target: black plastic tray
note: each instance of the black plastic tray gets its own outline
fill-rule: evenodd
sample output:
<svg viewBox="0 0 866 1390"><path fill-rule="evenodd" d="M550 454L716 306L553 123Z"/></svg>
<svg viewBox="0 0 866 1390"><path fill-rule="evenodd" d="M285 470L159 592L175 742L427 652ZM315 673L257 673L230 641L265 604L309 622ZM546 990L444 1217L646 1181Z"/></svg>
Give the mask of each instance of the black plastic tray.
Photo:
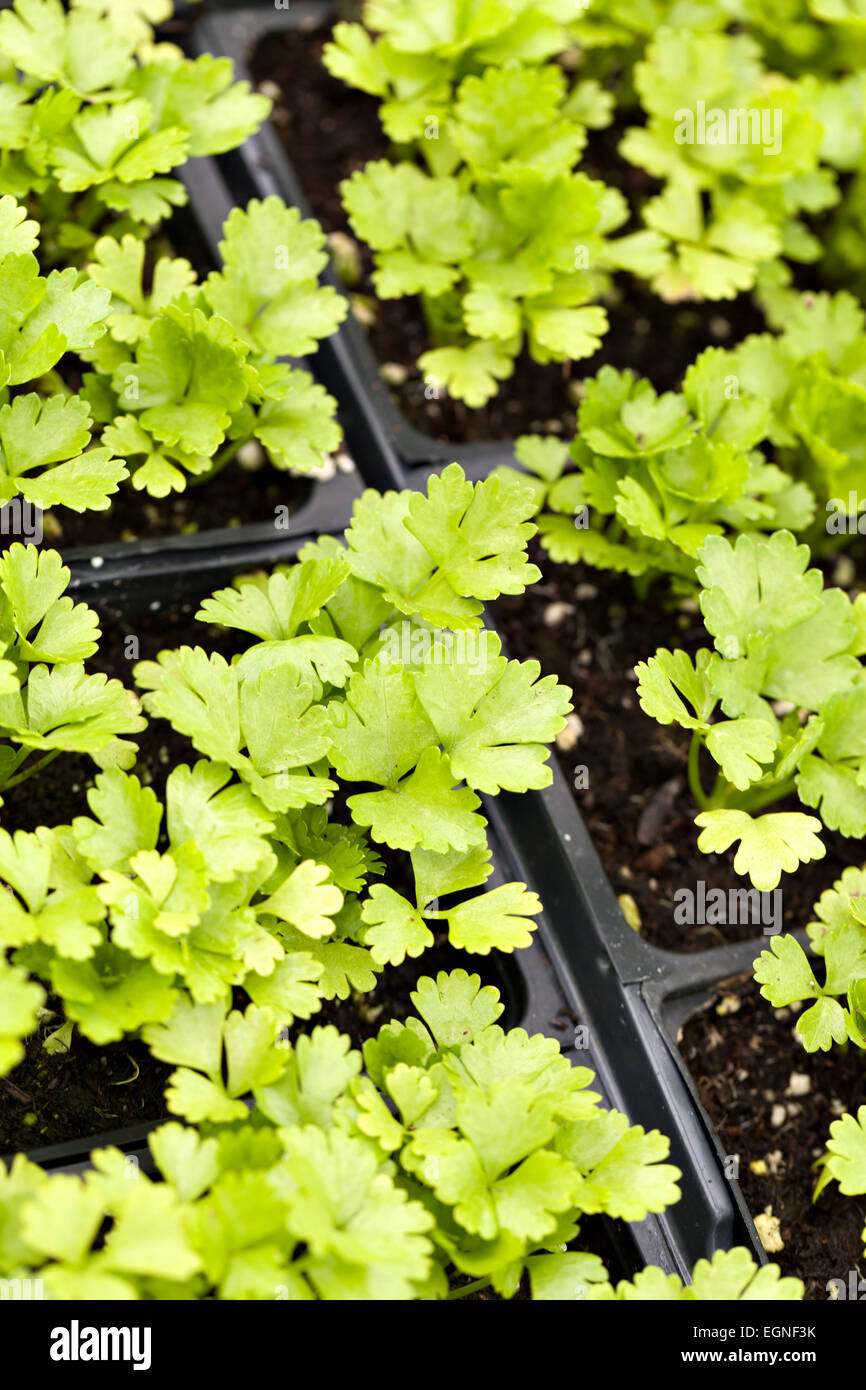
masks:
<svg viewBox="0 0 866 1390"><path fill-rule="evenodd" d="M710 1128L694 1098L675 1047L675 1031L686 995L696 1008L718 980L746 968L758 949L749 942L712 954L712 958L676 957L647 945L626 925L565 780L556 770L553 785L543 792L485 799L497 876L502 881L518 878L540 894L545 909L534 945L504 960L478 959L478 970L502 985L510 1023L557 1037L566 1055L592 1068L606 1103L624 1111L634 1123L661 1130L671 1138L671 1159L683 1170L683 1199L665 1213L635 1224L604 1223L623 1272L648 1262L686 1274L697 1259L743 1241L764 1256L736 1185L725 1180ZM104 614L134 615L172 603L187 612L210 591L250 565L291 560L309 536L328 530L339 534L348 522L348 508L333 507L328 523L271 543L268 553L205 552L195 557L167 553L134 571L127 560L74 574L75 591ZM90 1148L113 1141L145 1163L147 1126L109 1136L95 1136L30 1155L51 1167L76 1170L86 1163ZM588 1030L585 1049L574 1046L576 1024Z"/></svg>
<svg viewBox="0 0 866 1390"><path fill-rule="evenodd" d="M147 565L164 552L194 557L198 565L203 554L213 552L229 552L249 555L259 549L265 558L274 544L275 527L272 521L259 521L236 526L204 529L192 534L178 534L127 541L100 542L84 547L62 549L64 560L73 565L88 564L92 560L126 558L132 566ZM189 194L188 206L175 215L184 239L202 249L202 261L218 266L223 223L236 202L212 157L191 158L177 171ZM291 480L295 486L296 497L286 499L291 508L290 527L302 526L307 531L321 525L331 506L330 493L341 494L356 484L344 481L352 476L338 471L327 481L301 477L292 480L286 475L287 490ZM317 358L290 359L321 381ZM242 491L246 474L237 468L238 489Z"/></svg>
<svg viewBox="0 0 866 1390"><path fill-rule="evenodd" d="M608 1097L635 1121L670 1135L674 1160L684 1169L683 1200L655 1223L669 1254L657 1262L682 1271L711 1251L745 1239L762 1261L766 1258L737 1182L725 1176L723 1151L678 1050L678 1030L724 980L747 971L766 943L766 937L696 954L683 955L653 947L638 936L625 921L564 777L555 767L553 785L547 792L493 801L488 809L521 879L537 883L546 908L546 945L570 1004L596 1040L593 1061ZM456 457L471 478L485 476L494 465L514 457L507 441L473 445L440 444L411 427L392 403L365 332L350 318L320 352L321 377L343 403L349 445L380 456L369 476L381 487L423 486L426 476ZM334 12L330 0L298 0L288 12L244 5L207 16L192 32L193 48L232 57L239 77L250 79L248 55L266 34L315 24ZM268 122L243 148L217 161L239 199L276 193L313 215L275 129Z"/></svg>
<svg viewBox="0 0 866 1390"><path fill-rule="evenodd" d="M534 944L508 961L509 1022L556 1036L567 1054L593 1068L606 1103L624 1111L632 1122L659 1129L671 1139L671 1158L682 1170L682 1200L664 1213L634 1224L606 1223L624 1271L650 1261L686 1276L696 1260L735 1244L748 1244L761 1262L766 1258L737 1183L724 1177L721 1149L677 1049L677 1029L711 994L720 981L746 971L766 941L746 942L698 955L681 956L647 945L626 924L566 781L554 764L554 783L543 792L493 798L487 804L497 874L522 880L538 892L546 908ZM242 570L290 559L309 535L344 529L360 480L380 488L422 485L426 471L457 456L470 476L481 477L508 446L447 447L434 459L435 443L412 431L425 450L411 459L411 441L386 427L389 415L401 423L378 376L369 346L357 325L348 322L316 355L317 376L340 400L347 441L362 477L340 476L316 491L289 536L251 534L255 527L193 538L195 545L160 542L102 547L98 559L73 558L73 583L77 593L103 611L131 613L168 602L188 605ZM224 208L275 191L302 206L274 131L267 127L248 142L245 154L194 162L186 169L193 207L212 241L218 238ZM320 5L298 2L287 12L267 8L210 15L194 28L195 47L238 58L259 35L322 10ZM109 1139L144 1160L146 1127L111 1136L96 1136L31 1155L57 1169L81 1166L90 1148ZM568 1045L574 1035L555 1025L571 1018L588 1030L585 1052Z"/></svg>

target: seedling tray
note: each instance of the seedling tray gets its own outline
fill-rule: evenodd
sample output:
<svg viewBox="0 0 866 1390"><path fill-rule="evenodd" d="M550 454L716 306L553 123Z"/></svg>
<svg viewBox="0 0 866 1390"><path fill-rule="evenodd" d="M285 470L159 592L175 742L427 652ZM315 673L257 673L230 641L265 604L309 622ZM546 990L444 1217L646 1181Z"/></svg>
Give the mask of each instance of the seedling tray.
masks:
<svg viewBox="0 0 866 1390"><path fill-rule="evenodd" d="M677 1049L679 1029L725 979L746 972L766 944L766 937L684 957L644 942L626 923L563 774L554 766L554 784L544 792L492 800L486 810L517 876L538 889L546 910L540 936L570 1009L590 1033L590 1059L607 1100L647 1128L659 1128L671 1138L673 1160L683 1169L683 1199L666 1213L643 1224L657 1244L651 1260L685 1274L697 1259L737 1243L747 1243L761 1262L767 1259L730 1164L699 1101L697 1089ZM369 341L359 324L351 316L319 352L321 378L341 401L348 443L368 460L365 473L378 487L423 487L427 475L456 458L473 479L485 476L496 464L514 459L509 443L441 444L412 427L391 400ZM334 11L328 0L298 0L288 12L248 5L207 15L191 34L192 49L232 57L239 77L251 80L248 59L256 44L267 34L312 26ZM304 216L314 215L274 127L268 123L241 148L217 161L238 202L275 193L299 207ZM328 271L323 277L340 289L340 281ZM374 451L380 457L375 467L368 464Z"/></svg>
<svg viewBox="0 0 866 1390"><path fill-rule="evenodd" d="M343 423L351 453L372 446L391 464L411 468L446 464L456 459L472 476L483 476L499 463L513 461L513 450L507 440L467 444L438 441L412 426L392 400L367 335L352 314L332 336L321 344L315 361L318 378L341 401ZM225 2L194 25L185 45L193 56L204 52L232 58L238 79L252 81L248 59L258 42L268 35L311 27L336 15L331 0L295 0L287 11L268 4L230 8ZM305 218L315 215L272 123L268 121L240 148L217 159L239 203L276 194L299 209ZM345 294L345 286L332 270L326 269L321 279Z"/></svg>
<svg viewBox="0 0 866 1390"><path fill-rule="evenodd" d="M61 547L64 560L76 569L94 562L124 559L133 570L158 567L161 554L193 557L197 566L213 554L233 553L245 565L259 552L262 564L281 533L272 519L231 526L205 528L191 534L175 534L124 541L101 542L82 547ZM204 265L220 265L219 247L223 224L235 202L212 157L192 158L178 171L189 195L188 206L175 216L185 255L190 242ZM309 532L321 526L331 507L343 505L346 496L357 490L357 480L338 470L328 481L302 477L292 480L285 474L290 531L299 526ZM316 359L291 359L294 364L319 377ZM237 464L232 465L236 472L238 494L242 494L248 474ZM294 481L294 496L290 496L289 482ZM203 499L208 485L204 483L200 491ZM108 513L107 528L112 524Z"/></svg>
<svg viewBox="0 0 866 1390"><path fill-rule="evenodd" d="M671 1159L683 1170L681 1201L664 1213L630 1226L604 1221L605 1239L623 1275L649 1262L686 1275L696 1260L737 1243L751 1245L760 1260L764 1256L736 1185L725 1179L709 1126L695 1100L676 1051L674 1033L685 996L696 1008L718 980L745 968L757 950L749 943L713 954L705 961L676 957L646 945L626 925L564 778L555 770L553 785L543 792L486 799L496 873L490 885L519 878L540 895L545 908L533 946L510 957L479 957L473 967L501 989L506 1005L506 1024L554 1036L570 1060L593 1069L605 1104L624 1111L632 1122L659 1129L671 1138ZM349 522L349 500L334 489L307 527L262 546L204 549L194 556L174 549L132 562L127 555L108 556L101 568L82 563L74 568L74 591L105 615L132 619L170 604L192 612L202 597L247 568L290 561L310 537L328 531L339 534ZM97 1135L30 1154L54 1169L80 1170L91 1148L112 1142L146 1166L148 1125L109 1135Z"/></svg>
<svg viewBox="0 0 866 1390"><path fill-rule="evenodd" d="M500 964L480 957L477 969L483 978L499 968L508 1024L554 1035L572 1061L593 1068L604 1103L626 1112L631 1122L664 1132L671 1139L671 1160L682 1169L682 1199L665 1213L631 1225L604 1221L605 1239L622 1274L650 1262L686 1276L696 1261L731 1245L746 1244L762 1263L766 1258L736 1181L724 1175L723 1156L677 1048L677 1031L723 980L748 970L765 939L684 957L651 946L634 933L624 919L565 778L553 763L553 784L544 791L487 800L496 882L519 878L540 895L545 907L533 945ZM316 354L316 375L338 397L348 445L359 471L313 488L308 503L294 515L290 533L277 533L271 524L106 547L70 556L74 591L104 613L134 616L167 604L191 608L205 595L243 571L289 561L312 535L343 532L361 483L381 488L423 485L425 474L456 457L473 478L510 454L507 445L440 446L406 424L387 396L369 344L351 319ZM213 252L225 214L233 203L276 192L309 212L274 132L266 126L239 155L192 161L185 171L194 214ZM288 12L265 7L209 15L194 27L191 42L196 50L232 56L245 77L245 55L260 35L322 15L322 5L300 0ZM75 1170L86 1164L91 1147L115 1142L146 1167L149 1124L35 1151L30 1156L54 1169Z"/></svg>

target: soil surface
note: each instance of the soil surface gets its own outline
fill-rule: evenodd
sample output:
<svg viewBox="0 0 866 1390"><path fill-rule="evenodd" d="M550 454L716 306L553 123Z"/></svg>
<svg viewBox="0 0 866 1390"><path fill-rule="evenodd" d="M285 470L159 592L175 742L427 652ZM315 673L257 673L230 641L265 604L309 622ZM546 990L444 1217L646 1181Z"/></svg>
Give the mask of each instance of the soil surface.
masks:
<svg viewBox="0 0 866 1390"><path fill-rule="evenodd" d="M554 673L574 691L574 707L583 728L574 747L557 753L615 892L632 896L640 914L642 935L655 944L682 951L697 951L762 934L764 922L681 925L674 920L676 890L704 882L707 889L749 886L733 869L734 852L709 856L697 850L694 816L699 812L686 782L689 733L675 725L661 726L642 712L637 698L634 665L652 655L659 646L680 646L692 654L708 642L702 620L692 607L666 608L664 591L657 589L643 602L637 602L629 577L604 574L583 565L556 565L533 543L532 555L545 577L524 596L500 598L492 608L512 656L538 659L545 674ZM782 928L801 929L811 918L811 906L848 865L864 861L863 843L824 831L827 857L781 878ZM797 809L800 802L793 800L772 809ZM704 786L710 786L710 761L704 769Z"/></svg>
<svg viewBox="0 0 866 1390"><path fill-rule="evenodd" d="M834 1182L812 1203L816 1174L811 1165L825 1150L831 1122L845 1111L854 1112L865 1101L866 1060L859 1050L807 1054L794 1031L796 1015L794 1008L774 1009L761 997L752 978L729 983L720 1002L715 1000L685 1026L680 1048L695 1077L702 1101L728 1155L739 1155L739 1181L753 1216L767 1212L778 1220L783 1249L769 1253L784 1272L804 1279L807 1299L828 1299L827 1281L838 1278L847 1284L849 1271L865 1272L861 1232L866 1224L866 1197L844 1197Z"/></svg>
<svg viewBox="0 0 866 1390"><path fill-rule="evenodd" d="M575 433L575 385L607 363L649 376L660 391L678 386L685 368L704 347L733 341L765 327L762 316L746 295L727 305L667 305L630 278L622 276L605 302L611 326L598 353L580 362L539 366L524 352L512 377L486 407L472 410L451 399L427 400L416 359L432 345L419 301L416 297L377 301L372 283L373 255L362 243L362 278L354 290L376 314L369 333L378 360L407 370L405 382L393 389L394 400L414 426L442 441L461 442L511 438L528 431ZM248 59L255 82L279 89L273 120L314 213L327 232L351 232L339 195L339 183L372 160L387 156L391 147L378 119L378 99L352 89L330 75L320 58L330 27L268 35ZM632 204L658 190L652 179L617 156L616 148L625 124L590 133L580 167L592 176L622 189Z"/></svg>
<svg viewBox="0 0 866 1390"><path fill-rule="evenodd" d="M268 464L253 472L243 469L235 460L210 481L162 499L153 498L134 489L129 482L121 483L107 510L78 513L62 507L53 507L45 522L45 543L67 553L74 548L98 545L116 541L130 541L237 527L247 523L274 521L277 507L287 505L292 514L309 495L315 485L310 479L296 479Z"/></svg>
<svg viewBox="0 0 866 1390"><path fill-rule="evenodd" d="M144 1043L132 1039L97 1047L74 1031L70 1049L51 1054L42 1047L43 1039L62 1023L61 1011L27 1041L27 1056L8 1076L0 1079L0 1155L47 1146L68 1140L85 1139L103 1133L160 1119L166 1113L163 1092L171 1067L154 1059Z"/></svg>

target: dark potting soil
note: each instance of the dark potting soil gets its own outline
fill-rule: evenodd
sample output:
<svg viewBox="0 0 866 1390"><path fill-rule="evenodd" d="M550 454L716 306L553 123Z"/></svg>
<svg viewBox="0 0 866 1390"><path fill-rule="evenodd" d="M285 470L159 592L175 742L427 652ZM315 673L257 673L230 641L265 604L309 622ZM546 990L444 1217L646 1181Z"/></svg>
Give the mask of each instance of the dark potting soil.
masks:
<svg viewBox="0 0 866 1390"><path fill-rule="evenodd" d="M600 349L593 357L576 363L539 365L524 352L512 377L486 407L474 410L446 397L428 401L416 361L432 345L418 298L377 301L372 283L373 253L361 243L362 279L354 289L376 311L368 331L380 363L396 364L408 373L404 382L393 388L396 402L414 427L443 441L463 442L514 437L528 431L575 433L575 400L569 384L594 375L605 362L649 376L659 390L677 388L687 366L704 347L736 340L765 327L762 316L746 295L729 304L667 305L629 277L622 277L605 303L611 325ZM347 86L329 74L320 57L331 30L327 26L266 36L248 59L255 82L272 84L282 92L272 118L315 214L327 232L351 232L340 198L338 183L371 160L386 157L390 148L378 118L378 100ZM591 133L581 167L592 176L622 188L632 205L657 189L647 175L623 161L615 151L625 125Z"/></svg>
<svg viewBox="0 0 866 1390"><path fill-rule="evenodd" d="M768 1212L778 1220L783 1249L768 1256L786 1273L804 1279L807 1299L829 1299L828 1280L840 1278L847 1286L849 1271L864 1272L862 1231L866 1222L866 1197L844 1197L832 1183L814 1205L811 1198L817 1176L811 1165L824 1152L831 1122L844 1111L854 1112L866 1099L866 1066L862 1052L852 1048L847 1055L837 1047L829 1053L807 1054L793 1031L797 1013L791 1008L775 1010L761 997L752 978L728 983L722 995L689 1021L682 1033L681 1051L696 1080L701 1098L728 1155L739 1155L739 1180L753 1216ZM753 1163L767 1169L756 1173L750 1168ZM799 1093L807 1077L809 1091Z"/></svg>
<svg viewBox="0 0 866 1390"><path fill-rule="evenodd" d="M644 602L638 602L629 577L603 574L584 565L556 565L533 543L531 551L545 578L523 596L499 599L493 607L497 622L513 657L539 659L543 673L554 673L573 690L573 705L583 728L574 747L556 752L616 894L630 894L640 915L642 935L655 944L682 951L699 951L761 934L766 923L680 924L674 920L677 889L696 890L697 882L725 891L749 883L733 871L734 852L708 855L697 850L696 806L687 782L688 732L675 725L661 726L640 710L633 667L662 647L680 646L692 654L708 640L699 613L665 607L664 592L655 588ZM801 929L811 918L811 906L849 864L860 864L866 856L861 842L824 831L826 857L781 878L783 930ZM772 809L800 809L794 799ZM710 761L703 770L705 787L710 785Z"/></svg>
<svg viewBox="0 0 866 1390"><path fill-rule="evenodd" d="M42 1047L43 1039L62 1023L62 1012L46 1022L26 1042L27 1056L8 1076L0 1079L0 1156L92 1136L160 1119L166 1113L163 1092L171 1067L155 1059L142 1041L130 1040L98 1047L74 1031L69 1050L50 1054Z"/></svg>
<svg viewBox="0 0 866 1390"><path fill-rule="evenodd" d="M209 482L162 499L152 498L124 482L112 498L110 508L104 511L88 511L80 514L63 507L52 508L45 530L45 542L67 553L74 548L89 547L120 540L130 541L193 533L221 528L234 528L247 523L274 521L279 516L278 507L287 505L291 514L308 498L315 484L310 478L295 478L267 464L250 472L234 461Z"/></svg>

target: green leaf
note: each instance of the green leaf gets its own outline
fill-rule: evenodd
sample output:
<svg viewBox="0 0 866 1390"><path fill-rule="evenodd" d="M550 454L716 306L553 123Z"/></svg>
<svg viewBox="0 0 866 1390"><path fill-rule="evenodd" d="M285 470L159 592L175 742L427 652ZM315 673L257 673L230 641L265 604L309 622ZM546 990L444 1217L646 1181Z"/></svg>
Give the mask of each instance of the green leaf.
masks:
<svg viewBox="0 0 866 1390"><path fill-rule="evenodd" d="M153 789L142 786L137 777L126 775L117 770L109 770L98 775L86 798L95 819L81 816L74 819L73 828L77 847L92 868L100 870L125 870L132 857L141 851L155 849L162 817L162 810Z"/></svg>
<svg viewBox="0 0 866 1390"><path fill-rule="evenodd" d="M755 887L763 892L777 888L782 872L793 872L800 864L823 858L827 850L815 833L822 828L819 820L799 812L773 813L755 817L744 811L730 810L704 811L695 818L695 823L703 828L697 846L706 853L726 851L736 840L740 842L734 862L735 872L749 876Z"/></svg>
<svg viewBox="0 0 866 1390"><path fill-rule="evenodd" d="M334 929L333 918L343 906L343 894L330 881L330 872L327 866L307 860L297 866L272 894L260 904L258 910L263 913L271 914L294 926L306 936L317 938L329 935Z"/></svg>
<svg viewBox="0 0 866 1390"><path fill-rule="evenodd" d="M477 812L481 800L467 787L459 788L454 785L459 779L453 772L448 758L435 747L428 747L421 755L413 771L393 789L355 795L346 801L354 821L360 825L370 827L373 838L395 849L413 850L418 846L441 853L453 848L462 851L485 841L485 821Z"/></svg>
<svg viewBox="0 0 866 1390"><path fill-rule="evenodd" d="M286 375L283 389L277 398L265 401L256 414L254 436L261 442L276 467L306 472L322 465L328 455L336 449L342 438L342 430L336 418L336 401L309 373L292 369Z"/></svg>
<svg viewBox="0 0 866 1390"><path fill-rule="evenodd" d="M317 278L327 261L324 232L313 219L302 220L297 209L288 207L275 195L262 200L252 200L245 210L235 207L226 221L220 249L225 269L208 277L204 292L214 312L226 319L254 350L278 356L300 356L313 352L319 339L329 336L346 316L348 304L332 287L318 287Z"/></svg>
<svg viewBox="0 0 866 1390"><path fill-rule="evenodd" d="M498 992L491 986L482 987L479 975L470 975L461 968L450 972L439 972L435 980L423 976L411 997L413 1005L429 1028L440 1048L449 1049L471 1042L478 1037L499 1018L504 1010Z"/></svg>
<svg viewBox="0 0 866 1390"><path fill-rule="evenodd" d="M831 1123L824 1171L820 1185L829 1180L836 1180L842 1193L847 1196L857 1196L866 1192L866 1106L860 1106L856 1117L848 1112Z"/></svg>
<svg viewBox="0 0 866 1390"><path fill-rule="evenodd" d="M487 340L474 343L466 347L446 347L429 350L418 359L418 365L428 384L433 383L474 410L482 407L498 392L498 382L510 378L514 370L514 354L504 350L498 340Z"/></svg>
<svg viewBox="0 0 866 1390"><path fill-rule="evenodd" d="M521 883L509 883L480 894L448 911L449 938L454 948L485 955L494 949L508 952L530 945L535 924L528 920L542 911L541 900Z"/></svg>
<svg viewBox="0 0 866 1390"><path fill-rule="evenodd" d="M580 434L591 449L605 456L618 457L651 455L687 444L694 431L694 424L682 396L668 392L659 398L648 381L637 381L629 370L621 373L605 365L591 382L586 383L586 396L579 409Z"/></svg>
<svg viewBox="0 0 866 1390"><path fill-rule="evenodd" d="M412 493L405 525L442 570L457 594L489 601L503 593L518 594L537 578L537 569L526 561L526 543L536 529L527 521L534 511L531 493L521 486L511 486L494 476L474 485L467 480L458 464L451 464L440 475L432 474L428 482L427 495Z"/></svg>
<svg viewBox="0 0 866 1390"><path fill-rule="evenodd" d="M507 661L500 654L500 642L494 634L482 633L473 663L461 662L459 650L453 647L444 661L430 663L414 678L418 695L458 778L465 778L471 787L492 794L504 789L516 792L546 786L552 778L546 765L549 754L545 745L563 728L570 705L570 692L551 676L539 678L539 663Z"/></svg>
<svg viewBox="0 0 866 1390"><path fill-rule="evenodd" d="M769 946L754 963L755 978L762 987L761 995L777 1008L795 1002L816 998L821 993L806 955L796 938L788 935L774 937Z"/></svg>
<svg viewBox="0 0 866 1390"><path fill-rule="evenodd" d="M22 254L36 250L38 245L39 226L37 222L27 218L27 210L18 204L14 198L9 195L5 195L0 198L0 259L11 253Z"/></svg>
<svg viewBox="0 0 866 1390"><path fill-rule="evenodd" d="M0 14L0 52L31 78L67 85L82 96L105 89L121 85L131 65L132 45L126 37L96 15L79 7L66 15L59 0L16 0L15 7Z"/></svg>
<svg viewBox="0 0 866 1390"><path fill-rule="evenodd" d="M29 979L26 970L9 964L4 955L0 955L0 1017L2 1024L0 1031L0 1076L5 1075L24 1058L23 1039L36 1030L38 1011L45 1001L45 993L37 983ZM0 922L0 935L3 929Z"/></svg>
<svg viewBox="0 0 866 1390"><path fill-rule="evenodd" d="M424 751L436 743L436 733L417 697L411 675L403 670L392 669L372 661L352 678L347 688L345 702L332 702L329 708L333 731L330 758L339 776L344 780L373 782L383 786L395 787L402 776L416 765Z"/></svg>
<svg viewBox="0 0 866 1390"><path fill-rule="evenodd" d="M385 884L372 886L362 910L362 917L366 926L364 941L378 965L400 965L407 956L414 958L422 954L434 941L433 933L426 926L421 915L406 899Z"/></svg>
<svg viewBox="0 0 866 1390"><path fill-rule="evenodd" d="M251 92L249 82L233 82L234 68L230 59L203 54L193 60L172 58L168 61L147 63L133 72L130 81L130 90L147 100L153 110L160 129L181 128L188 132L190 156L200 156L222 154L239 146L258 129L269 113L272 104L264 96Z"/></svg>
<svg viewBox="0 0 866 1390"><path fill-rule="evenodd" d="M218 1174L218 1147L216 1139L203 1139L188 1127L172 1122L161 1125L149 1136L148 1145L161 1173L171 1184L183 1202L193 1201L210 1187Z"/></svg>
<svg viewBox="0 0 866 1390"><path fill-rule="evenodd" d="M113 386L124 408L140 414L140 424L164 445L179 446L190 453L212 456L224 438L233 414L239 410L251 386L244 362L246 352L225 320L218 318L207 319L200 309L168 305L154 321L149 334L137 344L135 360L122 363L113 374Z"/></svg>
<svg viewBox="0 0 866 1390"><path fill-rule="evenodd" d="M277 1082L256 1089L257 1104L274 1123L285 1126L315 1125L326 1131L334 1123L334 1106L361 1071L361 1054L351 1048L349 1038L332 1026L318 1026L308 1035L300 1036L287 1058L285 1067Z"/></svg>
<svg viewBox="0 0 866 1390"><path fill-rule="evenodd" d="M687 653L680 649L673 651L661 648L646 662L639 663L634 669L638 679L637 692L641 706L645 713L665 725L676 723L685 728L704 729L716 703L716 697L708 680L709 653L703 649L697 652L694 663ZM687 706L680 697L681 693L694 713L690 713Z"/></svg>
<svg viewBox="0 0 866 1390"><path fill-rule="evenodd" d="M99 632L97 615L86 604L75 602L64 594L70 579L70 570L63 566L58 552L15 543L0 556L0 585L11 608L11 621L19 641L21 653L29 660L52 662L81 661L96 652Z"/></svg>
<svg viewBox="0 0 866 1390"><path fill-rule="evenodd" d="M765 775L763 764L773 763L779 734L772 724L760 718L741 718L715 724L710 728L706 741L707 749L719 764L727 781L741 790L746 789Z"/></svg>
<svg viewBox="0 0 866 1390"><path fill-rule="evenodd" d="M218 1000L210 1004L198 1004L179 998L168 1022L150 1025L143 1030L143 1036L156 1057L170 1063L203 1072L215 1082L220 1081L222 1060L222 1034L225 1015L225 1000Z"/></svg>
<svg viewBox="0 0 866 1390"><path fill-rule="evenodd" d="M822 577L816 569L807 570L809 551L806 545L798 545L790 533L778 532L769 538L759 540L741 535L733 546L722 537L710 536L702 547L697 575L703 587L701 606L707 628L715 638L717 649L729 658L745 654L750 636L780 633L815 614L820 604Z"/></svg>

